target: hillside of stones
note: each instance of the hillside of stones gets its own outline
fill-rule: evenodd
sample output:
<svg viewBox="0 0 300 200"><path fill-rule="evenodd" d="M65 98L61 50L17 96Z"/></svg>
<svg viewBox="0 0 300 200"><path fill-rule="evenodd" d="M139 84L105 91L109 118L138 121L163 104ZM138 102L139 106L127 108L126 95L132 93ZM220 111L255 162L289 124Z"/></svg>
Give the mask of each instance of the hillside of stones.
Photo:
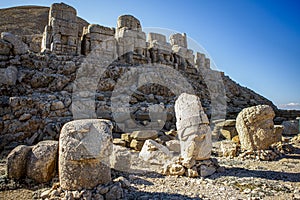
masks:
<svg viewBox="0 0 300 200"><path fill-rule="evenodd" d="M296 117L295 113L280 110L269 100L251 90L236 83L223 73L210 69L209 59L203 54L195 52L196 56L195 62L193 52L187 47L185 34L176 34L170 37L170 44L162 34L150 33L147 38L138 19L128 15L119 16L117 28L104 27L99 25L92 25L78 17L74 8L64 4L59 4L58 11L44 7L17 7L0 10L0 31L2 32L0 42L0 105L0 148L10 145L15 147L16 142L25 143L30 145L46 139L58 139L59 133L63 125L73 119L72 108L72 97L74 82L78 71L90 57L94 50L98 56L102 56L106 53L112 61L103 76L99 77L95 98L95 112L98 118L108 119L114 121L111 109L111 96L117 81L127 72L144 64L152 65L162 64L180 72L192 86L196 94L200 99L205 112L210 119L227 119L235 119L238 113L244 108L251 106L265 104L271 106L277 115L278 123ZM148 106L162 103L167 112L167 120L163 128L164 132L176 128L175 123L174 103L177 96L166 87L152 83L138 88L132 95L130 101L131 116L136 122L125 121L114 126L114 132L117 138L122 131L122 124L136 131L140 125L145 126L151 121ZM126 46L126 41L130 37L134 42L133 48ZM117 36L125 30L130 32L131 36ZM61 30L56 30L55 23L62 23ZM226 116L221 112L226 107ZM212 105L212 101L217 102L217 105ZM121 50L128 53L122 55ZM126 48L134 50L129 52Z"/></svg>

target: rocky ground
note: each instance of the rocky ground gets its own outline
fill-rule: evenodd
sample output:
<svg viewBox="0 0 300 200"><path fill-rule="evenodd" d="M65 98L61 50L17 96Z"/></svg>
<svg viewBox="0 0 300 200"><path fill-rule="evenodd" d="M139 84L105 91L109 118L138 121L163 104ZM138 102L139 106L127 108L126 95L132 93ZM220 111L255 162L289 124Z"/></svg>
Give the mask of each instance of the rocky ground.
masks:
<svg viewBox="0 0 300 200"><path fill-rule="evenodd" d="M123 190L123 199L300 199L300 134L296 139L289 139L289 144L293 145L293 152L286 154L274 161L261 161L253 159L244 159L240 157L231 158L225 157L216 157L221 166L225 167L225 171L220 173L216 173L209 177L205 178L193 178L174 176L164 176L154 172L136 171L135 173L113 172L113 180L121 176L126 180L121 183ZM8 150L1 153L0 171L1 175L0 182L0 199L40 199L43 192L49 190L53 186L52 199L59 199L66 194L59 189L57 177L53 179L51 183L45 184L36 184L31 180L27 179L20 181L16 181L10 180L5 177L6 171L6 157ZM103 199L100 188L89 191L84 190L73 194L74 199L81 197L84 199Z"/></svg>

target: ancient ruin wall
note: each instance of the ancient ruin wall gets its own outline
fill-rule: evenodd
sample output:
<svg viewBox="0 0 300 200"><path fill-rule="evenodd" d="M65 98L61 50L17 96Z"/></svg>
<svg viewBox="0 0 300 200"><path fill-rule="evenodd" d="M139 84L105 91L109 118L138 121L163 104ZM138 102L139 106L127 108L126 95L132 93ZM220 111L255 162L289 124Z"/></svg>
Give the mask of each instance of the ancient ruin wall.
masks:
<svg viewBox="0 0 300 200"><path fill-rule="evenodd" d="M159 63L176 70L182 74L193 87L200 99L205 112L210 118L212 114L212 98L221 98L218 94L218 89L213 96L207 87L218 87L218 85L207 85L207 80L219 74L225 84L226 98L220 101L222 105L227 105L227 118L235 118L239 111L246 107L261 104L267 104L277 109L272 102L250 90L240 86L222 73L209 69L209 61L204 54L197 53L195 64L193 52L186 46L186 34L176 34L171 37L169 43L164 35L153 33L149 34L147 39L138 20L132 16L125 15L120 17L116 29L97 25L88 25L83 21L77 19L78 27L76 33L64 33L55 29L55 25L47 20L44 26L51 26L43 31L44 36L57 36L56 44L61 44L62 37L67 41L59 52L51 48L53 39L46 40L44 53L29 52L19 55L12 54L13 47L8 41L0 40L6 51L1 51L0 62L1 77L0 84L0 133L0 143L2 147L16 141L29 144L33 144L40 140L51 139L58 139L58 135L63 124L73 119L72 104L73 83L76 78L76 73L84 61L91 56L91 52L97 55L106 56L113 61L98 82L95 97L95 112L98 118L114 120L111 109L111 96L118 79L123 76L126 72L145 64ZM164 126L163 130L175 129L174 103L177 96L167 88L156 84L150 84L142 87L132 94L130 104L132 111L131 116L138 124L145 125L150 121L148 106L163 103L167 111L167 121ZM130 126L133 130L139 128L131 121L125 121L118 125ZM40 8L33 12L34 7L30 7L29 17L33 13L41 13ZM71 41L78 35L76 47ZM121 132L120 127L115 126L114 133ZM36 30L32 27L32 33L40 33L41 30ZM76 18L67 16L72 22L76 22ZM54 17L61 18L60 14ZM71 42L69 49L68 42ZM62 25L68 26L68 23ZM7 31L8 27L3 29Z"/></svg>
<svg viewBox="0 0 300 200"><path fill-rule="evenodd" d="M40 52L41 46L42 35L44 31L46 23L48 25L49 11L49 7L37 6L21 6L15 7L10 8L0 9L0 32L9 32L20 37L30 48L33 52ZM88 26L88 22L77 16L77 22L79 27L79 31L83 29L84 26ZM82 35L82 30L81 32Z"/></svg>

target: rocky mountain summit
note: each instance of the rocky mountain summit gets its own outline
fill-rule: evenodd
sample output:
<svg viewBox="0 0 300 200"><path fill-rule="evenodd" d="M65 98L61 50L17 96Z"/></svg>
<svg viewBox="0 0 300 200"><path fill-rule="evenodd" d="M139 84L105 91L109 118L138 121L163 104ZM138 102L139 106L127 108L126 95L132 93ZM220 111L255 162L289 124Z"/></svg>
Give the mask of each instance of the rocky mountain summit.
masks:
<svg viewBox="0 0 300 200"><path fill-rule="evenodd" d="M299 161L295 158L299 157L299 123L296 119L300 112L280 110L269 100L247 88L240 86L223 73L210 68L210 61L205 54L188 49L186 33L171 34L168 41L165 35L153 32L145 33L139 20L132 15L123 15L118 18L116 28L92 24L78 17L76 9L63 3L55 3L48 7L30 6L0 9L0 127L1 171L0 186L0 198L15 199L20 195L24 198L47 199L207 199L282 198L300 198L299 183ZM274 162L278 169L273 166L264 161ZM36 192L26 191L27 188Z"/></svg>

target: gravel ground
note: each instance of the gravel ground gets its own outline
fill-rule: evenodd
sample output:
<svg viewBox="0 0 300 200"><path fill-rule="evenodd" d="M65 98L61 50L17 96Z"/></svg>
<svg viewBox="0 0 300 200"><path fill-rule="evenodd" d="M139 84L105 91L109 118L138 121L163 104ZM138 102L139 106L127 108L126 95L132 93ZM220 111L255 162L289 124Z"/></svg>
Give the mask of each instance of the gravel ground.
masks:
<svg viewBox="0 0 300 200"><path fill-rule="evenodd" d="M294 152L283 156L275 161L244 160L240 158L236 158L216 157L220 165L225 167L225 171L221 173L216 173L207 178L194 178L171 176L163 176L157 173L151 172L146 172L126 173L113 171L113 178L123 176L129 181L130 185L123 188L124 192L124 199L190 199L268 199L300 199L300 141L293 142ZM38 185L27 179L17 182L5 178L5 160L3 156L0 162L0 171L1 175L0 182L0 199L38 199L43 191L50 189L53 183L58 182L58 177L54 178L52 182L48 184L42 184Z"/></svg>

